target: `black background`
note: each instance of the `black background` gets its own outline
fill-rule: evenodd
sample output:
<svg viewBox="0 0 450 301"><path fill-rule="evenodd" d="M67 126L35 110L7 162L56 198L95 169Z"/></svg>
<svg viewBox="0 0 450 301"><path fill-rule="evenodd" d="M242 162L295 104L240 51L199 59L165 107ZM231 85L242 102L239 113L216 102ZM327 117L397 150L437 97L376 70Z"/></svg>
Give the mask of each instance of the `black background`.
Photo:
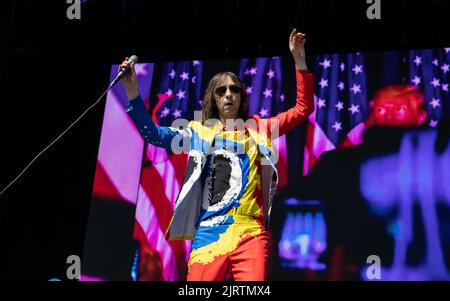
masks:
<svg viewBox="0 0 450 301"><path fill-rule="evenodd" d="M450 1L441 0L403 1L381 0L382 20L368 20L366 16L366 0L338 0L258 1L246 0L222 1L112 0L108 1L88 0L81 5L81 20L69 20L65 14L69 4L63 1L2 0L0 15L0 128L1 136L0 189L6 187L40 151L50 143L88 107L92 104L107 86L111 64L118 63L126 56L137 54L141 61L168 61L194 59L222 59L269 56L289 56L288 36L294 26L307 34L307 54L412 49L438 47L450 47L448 20L450 13ZM104 106L102 102L92 110L59 141L47 151L1 196L1 270L3 279L47 280L54 277L64 279L67 266L66 257L72 254L81 255L85 236Z"/></svg>

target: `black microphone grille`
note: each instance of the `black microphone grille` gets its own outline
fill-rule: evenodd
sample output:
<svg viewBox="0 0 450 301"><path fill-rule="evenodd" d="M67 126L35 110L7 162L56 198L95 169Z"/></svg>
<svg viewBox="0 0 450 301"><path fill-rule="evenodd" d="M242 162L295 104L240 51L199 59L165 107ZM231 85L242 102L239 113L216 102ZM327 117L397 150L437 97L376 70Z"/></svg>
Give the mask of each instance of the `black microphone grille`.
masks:
<svg viewBox="0 0 450 301"><path fill-rule="evenodd" d="M138 57L136 55L132 55L128 60L131 64L133 62L136 63L138 62Z"/></svg>

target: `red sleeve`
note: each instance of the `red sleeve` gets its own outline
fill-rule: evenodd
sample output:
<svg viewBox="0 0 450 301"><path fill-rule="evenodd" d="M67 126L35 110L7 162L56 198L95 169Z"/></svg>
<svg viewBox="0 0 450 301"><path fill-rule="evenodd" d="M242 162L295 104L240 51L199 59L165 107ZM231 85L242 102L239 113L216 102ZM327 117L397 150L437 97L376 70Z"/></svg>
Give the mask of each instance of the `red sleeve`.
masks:
<svg viewBox="0 0 450 301"><path fill-rule="evenodd" d="M270 131L278 121L279 131L278 135L281 136L287 133L306 120L308 117L314 110L313 86L314 82L314 75L306 70L296 70L296 81L297 89L296 102L295 106L284 112L279 113L278 115L267 120L261 119L258 115L253 117L258 120L261 125L261 122L266 122Z"/></svg>

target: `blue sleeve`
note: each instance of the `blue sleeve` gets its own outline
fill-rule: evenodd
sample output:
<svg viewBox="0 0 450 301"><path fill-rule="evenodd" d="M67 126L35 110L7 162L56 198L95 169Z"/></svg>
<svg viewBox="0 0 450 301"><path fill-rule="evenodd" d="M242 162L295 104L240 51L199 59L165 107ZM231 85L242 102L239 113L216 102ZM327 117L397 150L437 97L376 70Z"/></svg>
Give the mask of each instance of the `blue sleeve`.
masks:
<svg viewBox="0 0 450 301"><path fill-rule="evenodd" d="M144 104L140 96L138 96L134 99L129 101L126 107L126 111L133 121L138 130L140 134L146 142L159 147L163 147L167 149L171 149L172 138L179 134L179 131L173 129L168 127L159 126L155 124L151 118L150 114Z"/></svg>

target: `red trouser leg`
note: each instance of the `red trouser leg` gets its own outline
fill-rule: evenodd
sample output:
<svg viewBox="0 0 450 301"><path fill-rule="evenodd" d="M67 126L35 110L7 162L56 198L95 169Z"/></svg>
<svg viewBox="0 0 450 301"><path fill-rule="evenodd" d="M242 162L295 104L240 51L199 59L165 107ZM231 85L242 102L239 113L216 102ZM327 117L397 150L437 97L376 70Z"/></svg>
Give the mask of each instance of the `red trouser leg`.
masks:
<svg viewBox="0 0 450 301"><path fill-rule="evenodd" d="M230 255L231 271L235 281L266 281L268 276L268 254L269 240L267 232L265 231L255 237L249 236L243 239L239 244L236 250L234 250Z"/></svg>
<svg viewBox="0 0 450 301"><path fill-rule="evenodd" d="M219 256L212 262L208 264L195 263L190 266L187 277L187 281L224 281L229 270L230 259L229 258L229 254Z"/></svg>
<svg viewBox="0 0 450 301"><path fill-rule="evenodd" d="M198 281L202 280L211 281L221 281L229 279L228 274L232 275L234 280L261 281L267 280L267 268L269 241L268 234L260 222L248 216L233 216L232 220L232 224L225 224L214 227L199 227L194 240L193 245L201 246L202 244L208 246L204 242L214 236L217 232L222 234L219 240L220 244L213 247L196 247L191 253L190 264L187 279L189 281ZM225 231L218 231L220 227L225 228Z"/></svg>

